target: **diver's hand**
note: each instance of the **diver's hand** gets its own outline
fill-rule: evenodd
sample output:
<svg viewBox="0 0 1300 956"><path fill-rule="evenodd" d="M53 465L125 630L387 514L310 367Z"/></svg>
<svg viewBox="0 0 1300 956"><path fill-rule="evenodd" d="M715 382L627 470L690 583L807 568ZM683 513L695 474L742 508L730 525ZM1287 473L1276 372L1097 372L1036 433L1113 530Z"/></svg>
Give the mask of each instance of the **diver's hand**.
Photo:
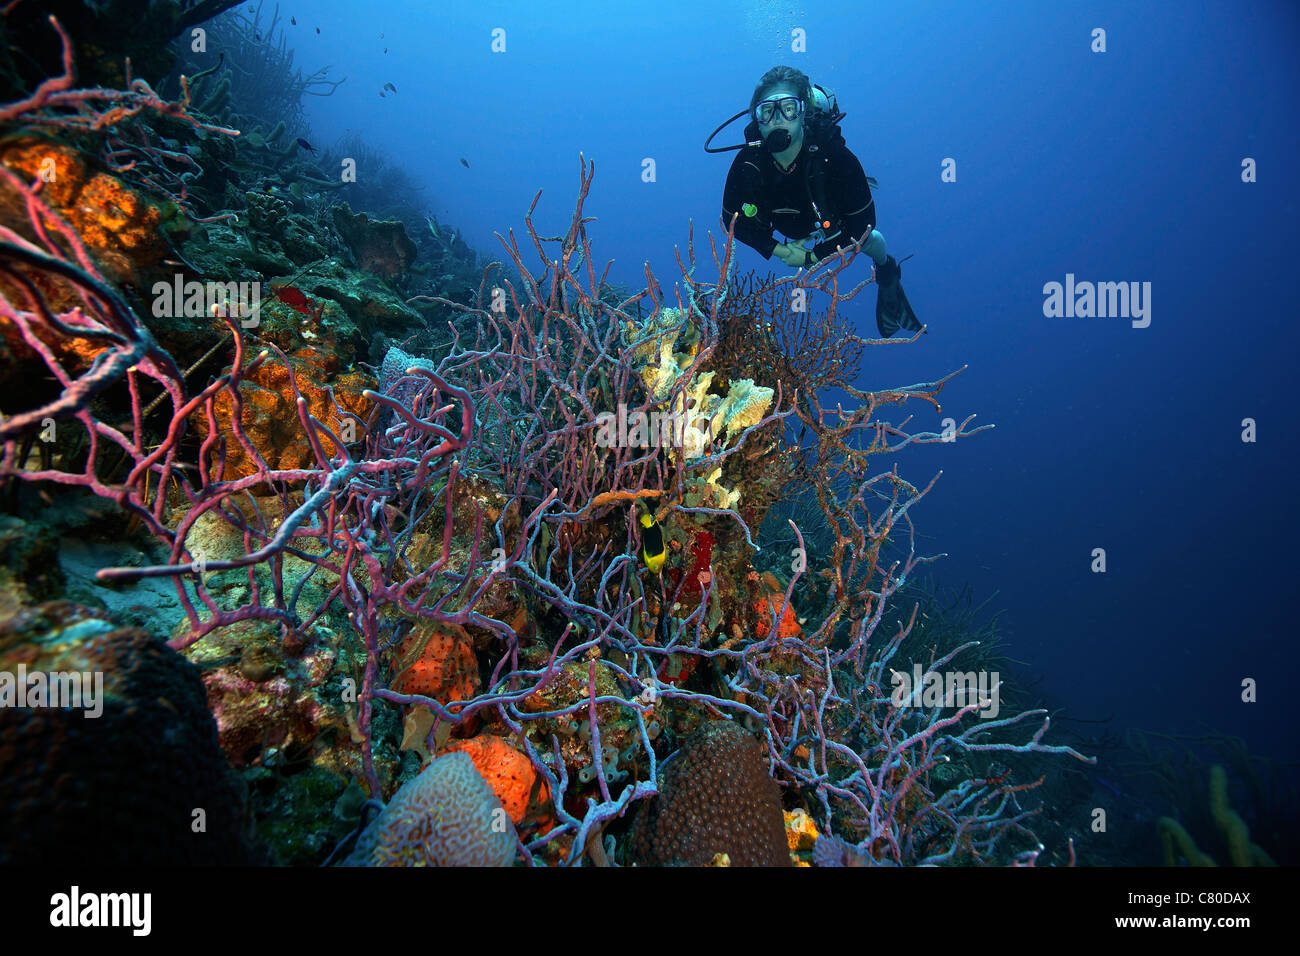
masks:
<svg viewBox="0 0 1300 956"><path fill-rule="evenodd" d="M786 265L795 268L800 268L804 266L806 250L802 246L790 243L781 243L776 246L773 254Z"/></svg>

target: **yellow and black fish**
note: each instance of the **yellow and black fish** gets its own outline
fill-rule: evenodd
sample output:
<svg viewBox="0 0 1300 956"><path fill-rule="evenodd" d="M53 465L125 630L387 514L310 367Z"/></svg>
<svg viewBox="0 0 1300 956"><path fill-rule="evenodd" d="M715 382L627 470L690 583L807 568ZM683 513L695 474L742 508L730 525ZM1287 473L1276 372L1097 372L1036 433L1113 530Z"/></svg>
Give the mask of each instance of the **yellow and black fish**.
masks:
<svg viewBox="0 0 1300 956"><path fill-rule="evenodd" d="M656 573L660 573L666 557L666 551L662 531L652 514L647 512L639 515L639 522L641 526L642 559L649 570Z"/></svg>
<svg viewBox="0 0 1300 956"><path fill-rule="evenodd" d="M662 570L666 557L666 548L662 530L652 513L648 511L639 515L638 520L641 530L641 558L646 567L659 578L659 611L658 630L665 645L669 639L669 616L666 587L662 574Z"/></svg>

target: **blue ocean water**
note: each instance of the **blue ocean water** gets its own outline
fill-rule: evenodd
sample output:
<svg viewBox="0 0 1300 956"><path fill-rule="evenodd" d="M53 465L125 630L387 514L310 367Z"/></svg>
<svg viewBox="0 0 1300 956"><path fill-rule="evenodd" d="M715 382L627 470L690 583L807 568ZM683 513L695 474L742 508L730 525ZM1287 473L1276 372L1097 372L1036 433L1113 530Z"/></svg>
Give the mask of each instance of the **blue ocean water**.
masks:
<svg viewBox="0 0 1300 956"><path fill-rule="evenodd" d="M914 515L939 583L995 597L1009 649L1065 716L1111 720L1110 729L1241 735L1252 752L1296 762L1295 544L1298 534L1292 380L1299 341L1291 292L1296 251L1300 12L1294 3L868 3L658 3L651 5L482 3L466 9L399 1L373 7L359 25L352 2L283 5L299 64L349 76L332 96L308 101L313 134L327 144L352 131L393 154L427 185L433 210L483 255L501 255L496 233L523 232L523 216L539 188L538 228L553 235L567 225L576 198L580 152L597 170L586 213L598 265L612 259L611 282L643 285L645 262L669 289L693 219L698 254L706 255L731 157L705 155L703 140L724 118L746 107L756 80L774 64L793 65L838 94L848 146L877 180L878 227L903 265L903 285L930 333L916 344L869 350L860 386L872 388L931 380L966 366L943 393L944 414L998 426L967 441L909 448L888 460L918 484L944 474ZM1045 284L1074 281L1150 283L1149 326L1123 318L1045 317ZM874 335L872 288L849 309L860 333ZM940 416L916 408L915 427L938 430ZM740 271L773 267L742 247ZM1106 572L1093 572L1094 549L1105 549ZM1255 421L1256 441L1243 442L1244 420ZM1257 700L1243 703L1243 682L1256 684Z"/></svg>

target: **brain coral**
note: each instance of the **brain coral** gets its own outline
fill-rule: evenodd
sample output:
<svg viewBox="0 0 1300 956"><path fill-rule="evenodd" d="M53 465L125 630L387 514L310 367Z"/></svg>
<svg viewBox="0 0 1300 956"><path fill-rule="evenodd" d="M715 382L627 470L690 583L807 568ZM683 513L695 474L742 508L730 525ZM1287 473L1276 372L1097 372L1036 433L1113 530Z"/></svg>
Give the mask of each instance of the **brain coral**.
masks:
<svg viewBox="0 0 1300 956"><path fill-rule="evenodd" d="M633 836L631 852L634 862L653 865L706 865L720 852L728 855L733 866L790 866L779 789L768 773L766 762L755 738L731 722L715 722L688 741L677 758L667 766L659 796L643 810Z"/></svg>
<svg viewBox="0 0 1300 956"><path fill-rule="evenodd" d="M439 757L397 791L382 813L366 828L344 866L507 866L512 862L516 845L514 828L504 808L477 770L468 753L456 752Z"/></svg>

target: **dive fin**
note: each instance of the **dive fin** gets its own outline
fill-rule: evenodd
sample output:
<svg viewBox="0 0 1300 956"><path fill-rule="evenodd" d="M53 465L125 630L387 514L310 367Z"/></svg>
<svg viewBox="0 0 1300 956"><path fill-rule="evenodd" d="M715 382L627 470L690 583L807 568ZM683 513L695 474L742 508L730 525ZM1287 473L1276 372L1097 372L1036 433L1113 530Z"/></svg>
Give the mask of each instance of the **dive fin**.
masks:
<svg viewBox="0 0 1300 956"><path fill-rule="evenodd" d="M887 338L892 336L901 328L911 332L921 331L922 326L910 305L901 284L901 270L894 258L890 256L876 270L878 289L876 312L877 326L881 336Z"/></svg>
<svg viewBox="0 0 1300 956"><path fill-rule="evenodd" d="M921 331L923 327L913 310L900 283L897 287L897 296L901 310L901 327L905 330L911 332Z"/></svg>
<svg viewBox="0 0 1300 956"><path fill-rule="evenodd" d="M886 309L883 302L885 295L883 288L879 291L876 312L877 329L882 338L889 338L898 330L899 326L892 313Z"/></svg>

